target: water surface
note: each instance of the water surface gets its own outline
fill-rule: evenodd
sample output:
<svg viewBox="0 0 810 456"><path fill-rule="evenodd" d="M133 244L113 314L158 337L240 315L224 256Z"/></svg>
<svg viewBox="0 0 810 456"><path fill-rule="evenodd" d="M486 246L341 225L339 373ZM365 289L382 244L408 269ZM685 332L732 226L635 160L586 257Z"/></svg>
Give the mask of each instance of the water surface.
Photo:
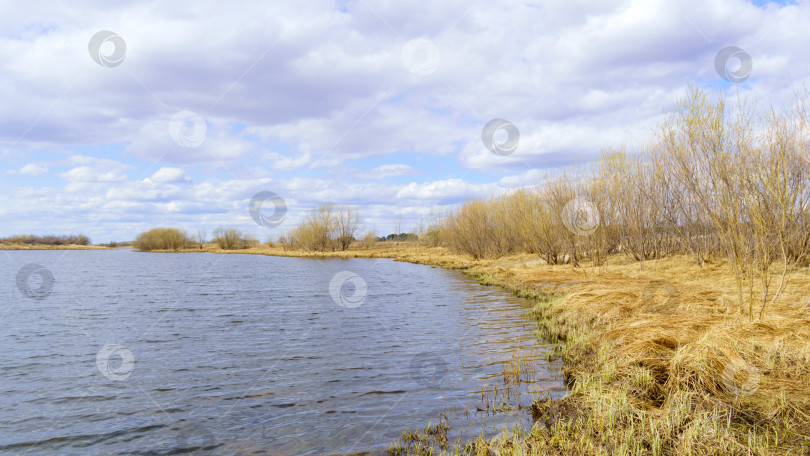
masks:
<svg viewBox="0 0 810 456"><path fill-rule="evenodd" d="M526 410L492 413L493 404L529 405L531 394L564 394L559 365L549 365L544 358L546 347L533 338L534 325L525 315L530 303L495 288L480 286L457 272L383 259L321 260L242 255L142 253L119 249L115 251L0 251L0 392L0 453L5 454L233 454L305 454L381 452L405 429L423 427L446 410L454 432L493 434L505 426L531 426ZM523 383L505 396L504 368L516 353L524 358ZM55 279L50 294L47 275L32 274L21 291L16 275L30 263L42 265Z"/></svg>

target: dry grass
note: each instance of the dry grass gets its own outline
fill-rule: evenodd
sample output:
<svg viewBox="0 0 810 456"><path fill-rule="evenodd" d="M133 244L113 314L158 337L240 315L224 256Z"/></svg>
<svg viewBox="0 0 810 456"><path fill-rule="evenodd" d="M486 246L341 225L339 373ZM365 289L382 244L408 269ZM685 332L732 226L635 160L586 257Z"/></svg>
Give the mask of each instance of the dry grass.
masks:
<svg viewBox="0 0 810 456"><path fill-rule="evenodd" d="M689 257L682 256L647 262L644 268L621 257L611 257L611 264L598 268L539 265L524 257L508 258L472 268L467 272L481 280L540 300L535 310L542 337L559 343L557 350L566 363L566 374L572 393L564 400L536 404L540 423L526 439L527 450L535 454L810 454L810 308L806 307L810 292L810 272L806 269L798 272L781 298L764 318L752 321L738 312L734 274L723 262L697 267Z"/></svg>
<svg viewBox="0 0 810 456"><path fill-rule="evenodd" d="M220 248L217 244L211 243L205 244L202 249L191 247L181 251L186 252L197 252L239 254L255 254L273 256L312 258L385 258L402 259L413 255L417 256L422 255L425 260L452 258L462 262L466 257L459 255L452 255L448 250L439 248L418 248L414 242L378 242L368 247L363 241L353 243L350 249L331 251L291 250L285 245L277 243L272 245L262 244L257 244L245 249L233 249L229 250Z"/></svg>
<svg viewBox="0 0 810 456"><path fill-rule="evenodd" d="M77 245L73 244L67 245L47 245L37 244L31 245L27 244L5 243L0 243L0 250L88 250L109 249L105 246L91 245Z"/></svg>

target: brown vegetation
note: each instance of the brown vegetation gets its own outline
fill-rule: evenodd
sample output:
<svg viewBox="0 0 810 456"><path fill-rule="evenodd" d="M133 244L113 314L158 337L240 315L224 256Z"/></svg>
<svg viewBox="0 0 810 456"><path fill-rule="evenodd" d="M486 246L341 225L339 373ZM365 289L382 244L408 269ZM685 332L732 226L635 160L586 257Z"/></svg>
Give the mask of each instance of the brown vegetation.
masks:
<svg viewBox="0 0 810 456"><path fill-rule="evenodd" d="M556 355L564 359L566 380L572 390L565 399L536 401L533 412L537 421L530 432L511 433L494 440L481 439L451 449L450 454L502 454L571 455L612 454L696 455L807 454L810 450L810 308L806 307L810 290L810 268L799 267L780 300L760 319L752 320L736 306L736 279L728 259L708 259L701 268L690 255L676 254L647 261L643 270L632 256L615 253L601 267L585 260L578 269L565 265L548 265L532 253L477 260L442 249L413 247L397 254L399 260L460 269L484 284L499 286L538 301L533 313L539 323L538 336L556 345ZM397 454L432 454L404 440L396 443Z"/></svg>
<svg viewBox="0 0 810 456"><path fill-rule="evenodd" d="M11 244L35 246L67 246L71 245L78 246L86 246L90 245L90 240L86 235L79 234L77 235L64 235L60 236L54 235L46 235L42 236L32 235L17 235L4 238L0 238L0 244Z"/></svg>
<svg viewBox="0 0 810 456"><path fill-rule="evenodd" d="M722 97L711 102L706 94L694 88L649 141L634 156L621 149L609 151L594 166L577 175L549 178L543 185L486 200L470 201L444 220L439 231L440 242L457 253L471 256L472 262L449 260L483 283L498 285L539 301L534 311L542 338L557 343L557 354L564 359L571 394L562 400L536 402L534 413L538 421L530 434L514 433L496 441L479 440L453 452L465 454L649 454L697 455L810 454L810 272L807 267L810 242L810 146L804 105L758 117L743 104L730 108ZM448 263L420 253L407 260L430 263ZM404 441L408 454L431 454ZM536 254L545 261L530 260Z"/></svg>
<svg viewBox="0 0 810 456"><path fill-rule="evenodd" d="M240 230L236 228L218 227L213 232L213 241L220 249L227 250L247 249L259 244L253 235L244 233ZM204 238L204 234L197 234L196 240L200 249L202 249Z"/></svg>
<svg viewBox="0 0 810 456"><path fill-rule="evenodd" d="M289 231L280 241L286 244L289 249L297 249L322 252L339 250L346 251L354 240L359 228L359 215L356 210L349 208L335 207L331 204L325 204L312 211L310 215L297 227Z"/></svg>
<svg viewBox="0 0 810 456"><path fill-rule="evenodd" d="M175 228L155 228L146 232L139 234L133 244L134 247L142 251L169 250L178 251L186 248L192 243L185 231Z"/></svg>

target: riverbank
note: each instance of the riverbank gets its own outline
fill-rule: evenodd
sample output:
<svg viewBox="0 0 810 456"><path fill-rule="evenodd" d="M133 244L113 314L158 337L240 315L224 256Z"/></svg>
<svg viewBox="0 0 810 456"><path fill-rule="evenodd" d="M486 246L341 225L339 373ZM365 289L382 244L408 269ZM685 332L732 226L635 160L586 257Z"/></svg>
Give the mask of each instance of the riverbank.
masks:
<svg viewBox="0 0 810 456"><path fill-rule="evenodd" d="M106 250L110 247L91 245L50 245L34 244L0 243L0 250Z"/></svg>
<svg viewBox="0 0 810 456"><path fill-rule="evenodd" d="M292 251L265 246L236 251L222 251L206 245L205 252L307 257L384 258L461 270L483 284L497 286L537 301L533 313L538 322L538 336L556 344L556 354L565 362L570 394L562 400L535 402L532 412L537 421L530 435L507 435L488 442L481 439L460 452L483 455L490 449L505 454L554 454L558 455L669 454L810 454L810 271L805 268L793 274L789 285L777 303L769 304L762 319L751 320L738 308L736 283L727 263L712 260L700 268L685 255L644 262L643 266L622 256L611 257L606 266L573 268L569 265L548 266L535 256L518 255L495 259L473 260L441 248L425 248L403 243L327 253ZM426 454L427 438L410 438L392 447L394 454Z"/></svg>

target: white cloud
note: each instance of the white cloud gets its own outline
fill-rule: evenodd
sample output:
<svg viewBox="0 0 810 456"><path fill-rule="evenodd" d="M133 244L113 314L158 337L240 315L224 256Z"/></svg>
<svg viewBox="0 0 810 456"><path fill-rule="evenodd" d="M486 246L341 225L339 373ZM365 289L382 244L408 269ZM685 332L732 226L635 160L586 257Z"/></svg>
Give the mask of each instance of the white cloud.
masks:
<svg viewBox="0 0 810 456"><path fill-rule="evenodd" d="M34 164L26 164L19 172L19 174L36 176L37 175L41 175L47 172L47 167Z"/></svg>
<svg viewBox="0 0 810 456"><path fill-rule="evenodd" d="M27 164L17 171L12 170L6 171L6 174L14 175L14 174L34 176L38 176L47 173L48 169L47 167L32 163Z"/></svg>
<svg viewBox="0 0 810 456"><path fill-rule="evenodd" d="M108 171L104 171L85 166L81 166L73 168L66 172L58 174L58 176L72 182L120 182L126 180L126 175L117 171L112 170Z"/></svg>
<svg viewBox="0 0 810 456"><path fill-rule="evenodd" d="M55 174L61 178L70 181L72 185L87 183L115 183L127 181L126 171L135 167L115 160L104 158L99 158L86 155L76 154L71 156L60 164L76 165L66 172Z"/></svg>
<svg viewBox="0 0 810 456"><path fill-rule="evenodd" d="M421 183L412 183L405 186L397 191L397 198L443 204L452 203L457 203L468 199L485 197L500 190L496 184L473 184L457 178Z"/></svg>
<svg viewBox="0 0 810 456"><path fill-rule="evenodd" d="M395 214L416 217L430 207L446 208L465 199L532 183L553 170L589 162L608 146L633 144L646 136L689 83L723 88L760 101L763 106L783 104L808 82L809 49L800 39L810 19L810 3L759 8L742 0L652 2L645 0L590 0L490 3L455 0L428 4L415 1L346 2L342 11L332 2L279 2L237 10L212 0L202 0L193 7L171 3L158 9L136 3L89 2L78 22L69 6L57 4L44 8L6 5L0 24L0 152L10 175L44 175L45 187L12 186L0 193L0 213L17 224L6 229L23 232L42 225L43 214L59 214L68 226L96 230L100 236L124 238L153 223L204 224L252 223L245 208L251 196L261 190L276 191L289 201L289 220L326 201L365 207L370 223L383 225ZM745 48L755 62L751 80L729 88L714 71L714 55L729 43ZM86 43L96 30L112 29L126 41L129 51L121 67L103 68L90 59ZM495 117L510 120L520 130L520 145L513 155L499 157L485 149L480 138L483 125ZM200 114L207 124L206 140L196 148L182 147L172 139L167 125L174 114L185 109ZM414 38L429 38L440 52L435 73L413 75L401 62L402 45ZM87 223L91 215L109 223Z"/></svg>
<svg viewBox="0 0 810 456"><path fill-rule="evenodd" d="M182 169L171 167L162 167L149 178L145 179L147 181L159 183L189 183L191 180Z"/></svg>
<svg viewBox="0 0 810 456"><path fill-rule="evenodd" d="M369 178L376 179L383 179L391 177L414 175L419 173L419 170L405 164L385 164L372 169L367 174Z"/></svg>

